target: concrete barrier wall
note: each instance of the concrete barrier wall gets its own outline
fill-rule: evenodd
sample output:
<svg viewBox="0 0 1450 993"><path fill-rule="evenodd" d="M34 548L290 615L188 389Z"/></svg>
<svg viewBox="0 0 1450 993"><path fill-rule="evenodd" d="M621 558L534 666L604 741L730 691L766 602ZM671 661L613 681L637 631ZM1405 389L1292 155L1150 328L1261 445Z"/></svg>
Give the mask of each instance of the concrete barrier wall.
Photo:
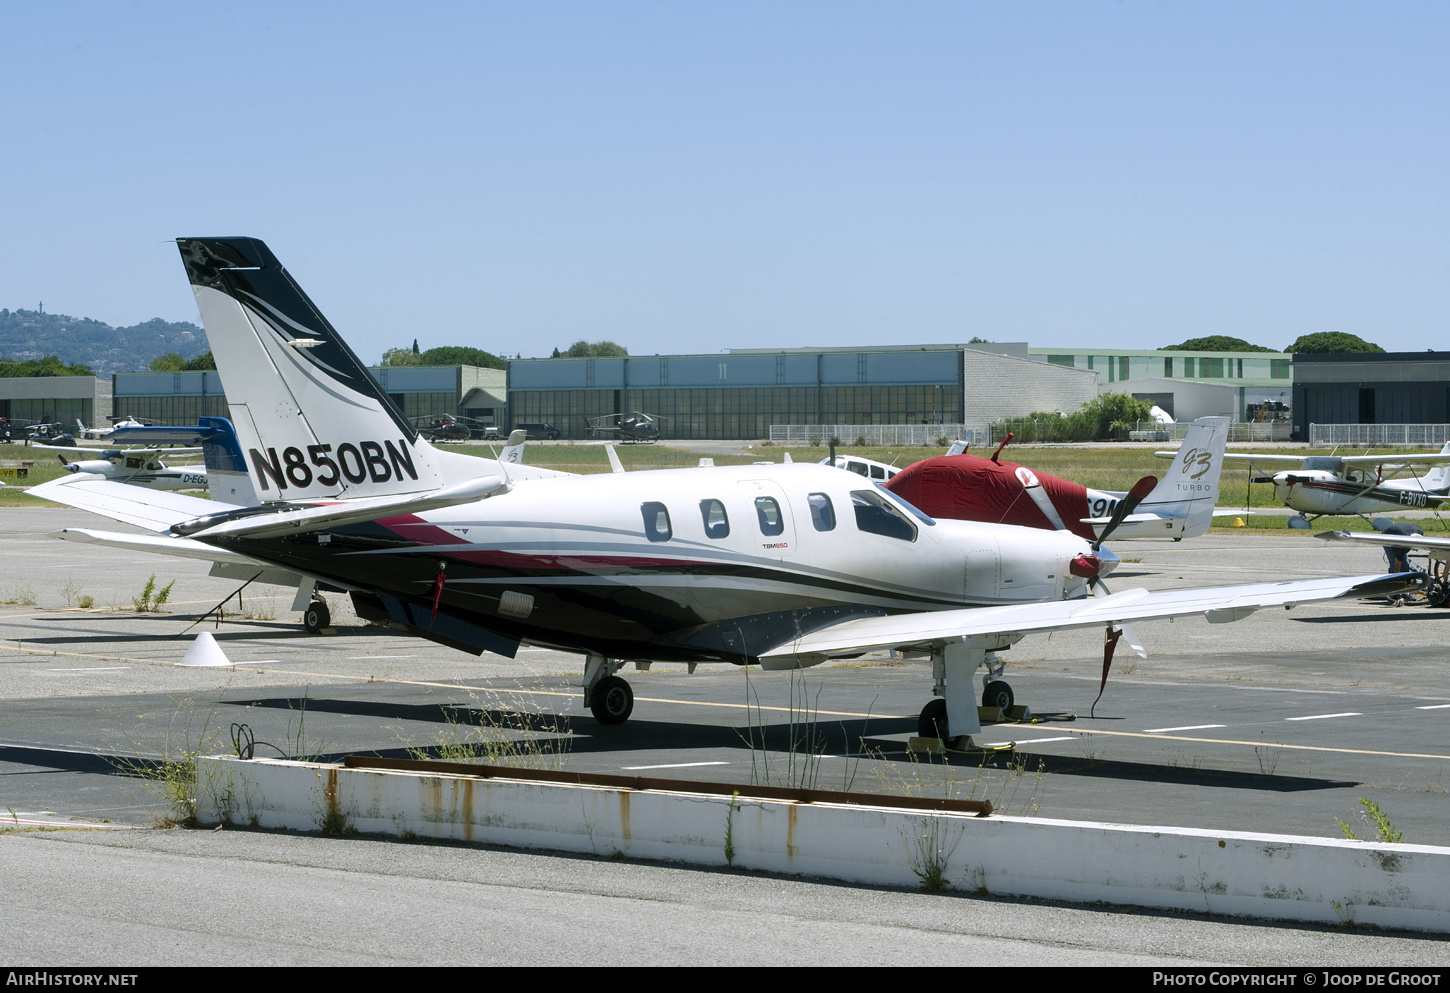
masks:
<svg viewBox="0 0 1450 993"><path fill-rule="evenodd" d="M1450 932L1450 849L1252 833L926 812L584 786L362 769L326 764L218 757L199 760L198 819L203 823L454 839L517 847L641 858L809 875L867 884L916 887L933 878L956 890L1081 902L1104 902L1222 914Z"/></svg>

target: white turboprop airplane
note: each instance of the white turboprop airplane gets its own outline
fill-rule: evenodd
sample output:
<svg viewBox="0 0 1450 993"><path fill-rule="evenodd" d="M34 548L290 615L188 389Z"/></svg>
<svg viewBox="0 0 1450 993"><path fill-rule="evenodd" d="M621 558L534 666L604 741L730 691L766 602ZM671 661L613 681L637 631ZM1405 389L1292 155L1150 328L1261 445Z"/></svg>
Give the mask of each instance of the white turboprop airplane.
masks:
<svg viewBox="0 0 1450 993"><path fill-rule="evenodd" d="M1392 456L1393 463L1383 455L1341 456L1299 456L1274 454L1226 453L1223 459L1253 464L1292 463L1297 467L1281 469L1269 476L1256 478L1252 481L1272 483L1276 499L1300 514L1287 519L1291 528L1308 529L1313 518L1326 515L1365 515L1434 507L1450 501L1450 442L1440 452ZM1436 465L1424 477L1386 478L1413 465ZM1171 457L1173 453L1158 452L1159 457Z"/></svg>
<svg viewBox="0 0 1450 993"><path fill-rule="evenodd" d="M187 238L179 243L261 506L244 508L72 476L41 485L33 493L151 529L153 537L90 531L85 540L207 558L259 562L347 589L359 614L476 655L489 650L512 658L522 643L586 655L583 695L598 721L617 725L630 717L634 700L628 683L615 674L626 662L730 663L789 670L887 647L932 660L934 695L919 719L923 734L964 743L980 728L972 677L985 665L988 698L1003 700L999 653L1028 635L1072 628L1106 630L1104 677L1123 623L1199 615L1214 623L1237 620L1261 608L1418 588L1422 575L1375 575L1151 593L1140 589L1089 599L1087 593L1118 561L1110 552L1068 532L932 519L877 485L833 468L802 464L713 467L581 476L448 454L426 443L263 243L249 238Z"/></svg>

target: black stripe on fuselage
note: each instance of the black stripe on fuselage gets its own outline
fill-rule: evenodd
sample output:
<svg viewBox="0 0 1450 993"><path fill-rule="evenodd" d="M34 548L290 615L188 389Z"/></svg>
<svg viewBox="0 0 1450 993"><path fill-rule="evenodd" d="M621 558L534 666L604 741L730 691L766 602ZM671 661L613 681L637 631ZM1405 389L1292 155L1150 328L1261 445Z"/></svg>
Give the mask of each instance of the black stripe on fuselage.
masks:
<svg viewBox="0 0 1450 993"><path fill-rule="evenodd" d="M825 608L891 613L961 607L968 604L936 594L885 589L852 578L812 575L787 563L686 561L659 562L664 556L644 556L636 543L628 556L616 552L609 558L654 558L652 562L550 567L470 562L458 554L493 550L471 545L420 545L374 523L326 531L327 545L319 545L319 534L262 539L212 538L208 543L348 587L375 590L430 607L440 563L447 563L440 612L511 639L573 651L596 651L619 657L673 661L746 660L732 652L682 642L679 638L731 619L747 624L752 616L797 612L804 617ZM534 597L534 609L526 619L498 615L499 598L505 590ZM384 562L363 552L389 552Z"/></svg>

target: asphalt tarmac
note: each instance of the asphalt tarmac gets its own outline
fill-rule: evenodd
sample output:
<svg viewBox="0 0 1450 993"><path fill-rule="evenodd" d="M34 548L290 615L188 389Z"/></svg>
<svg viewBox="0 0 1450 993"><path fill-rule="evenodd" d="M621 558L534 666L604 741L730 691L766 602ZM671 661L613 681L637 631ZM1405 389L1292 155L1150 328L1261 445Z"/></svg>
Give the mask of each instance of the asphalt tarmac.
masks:
<svg viewBox="0 0 1450 993"><path fill-rule="evenodd" d="M47 884L96 889L86 911L97 921L135 924L132 940L96 938L61 956L42 923L0 940L8 961L162 963L181 919L209 934L202 961L283 961L323 945L345 961L412 957L426 943L395 950L332 936L336 922L290 944L229 938L184 911L186 886L155 884L176 913L169 927L126 915L138 887L215 855L216 876L199 885L208 893L259 864L285 906L289 878L327 880L341 909L388 876L423 903L440 864L468 863L482 894L530 886L488 879L487 866L507 862L523 881L538 873L534 927L571 935L573 915L641 914L623 880L655 880L670 897L643 918L686 916L700 927L629 961L759 962L759 947L727 923L736 909L778 934L748 891L780 894L781 912L840 939L792 942L786 961L903 961L894 949L979 961L986 940L1000 961L1444 962L1443 943L1370 933L1327 945L1318 931L937 895L895 894L795 880L448 846L417 846L259 834L96 830L34 833L38 824L149 828L167 804L125 770L185 749L230 751L232 725L248 724L260 755L417 754L489 749L509 762L735 783L793 783L864 792L923 792L985 797L1010 814L1341 837L1341 820L1362 838L1377 837L1361 800L1372 801L1407 842L1449 846L1450 691L1443 668L1450 611L1348 602L1269 611L1223 626L1196 619L1137 626L1150 658L1120 648L1105 692L1090 717L1102 666L1100 631L1029 638L1005 655L1019 702L1062 719L986 727L980 743L1017 743L1010 755L919 761L904 750L932 686L928 664L879 655L793 674L663 665L626 675L637 694L633 718L621 727L598 726L580 699L580 657L524 648L516 659L471 656L356 621L340 596L333 598L334 632L308 637L290 610L291 591L247 590L224 622L204 621L236 668L177 668L199 629L193 621L238 585L206 576L207 564L58 542L47 534L63 526L114 526L72 509L8 508L0 514L0 630L0 806L15 827L0 838L0 863L34 892L35 922L57 912L41 898ZM1111 589L1206 586L1382 571L1382 552L1264 533L1115 544L1123 561ZM502 948L460 944L446 961L533 962L531 939ZM154 572L158 588L175 580L162 613L136 613L133 602ZM895 928L925 915L932 931L904 944ZM1025 933L981 927L1021 916ZM243 904L269 900L249 883ZM884 909L846 914L836 904ZM571 911L551 918L550 900Z"/></svg>

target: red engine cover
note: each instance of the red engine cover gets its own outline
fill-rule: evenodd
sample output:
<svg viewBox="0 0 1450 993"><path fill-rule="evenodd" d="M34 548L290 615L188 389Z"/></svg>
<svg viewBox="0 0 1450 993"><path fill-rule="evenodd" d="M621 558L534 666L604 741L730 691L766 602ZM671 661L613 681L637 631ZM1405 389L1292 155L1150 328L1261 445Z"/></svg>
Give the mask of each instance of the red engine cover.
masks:
<svg viewBox="0 0 1450 993"><path fill-rule="evenodd" d="M908 466L883 485L931 517L1015 525L1057 530L1026 492L1026 482L1036 478L1068 529L1089 541L1096 538L1090 526L1081 522L1089 515L1086 489L1082 485L1005 461L995 463L987 458L967 454L935 457Z"/></svg>

